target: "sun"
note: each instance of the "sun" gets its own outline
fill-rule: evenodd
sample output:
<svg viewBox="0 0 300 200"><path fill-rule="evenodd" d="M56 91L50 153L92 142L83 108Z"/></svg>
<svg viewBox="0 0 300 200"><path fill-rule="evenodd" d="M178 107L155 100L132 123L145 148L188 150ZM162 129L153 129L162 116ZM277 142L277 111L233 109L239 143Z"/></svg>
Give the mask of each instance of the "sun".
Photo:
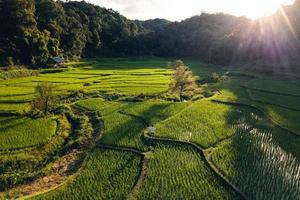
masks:
<svg viewBox="0 0 300 200"><path fill-rule="evenodd" d="M275 12L279 10L282 5L286 5L291 4L295 1L293 0L250 0L246 1L242 1L244 2L240 4L237 4L236 11L234 11L240 14L238 15L243 15L248 17L252 19L257 19L264 16L273 14Z"/></svg>

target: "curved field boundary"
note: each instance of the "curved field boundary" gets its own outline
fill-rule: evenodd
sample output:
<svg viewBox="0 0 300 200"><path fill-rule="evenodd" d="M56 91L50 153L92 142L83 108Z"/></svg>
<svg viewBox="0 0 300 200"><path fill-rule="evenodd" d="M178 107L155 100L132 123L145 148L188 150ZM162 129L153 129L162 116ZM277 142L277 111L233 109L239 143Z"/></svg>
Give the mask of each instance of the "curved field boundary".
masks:
<svg viewBox="0 0 300 200"><path fill-rule="evenodd" d="M215 175L221 182L224 186L230 187L232 189L241 197L246 200L250 200L248 197L226 178L224 174L221 172L206 158L205 153L204 154L205 149L199 145L196 144L191 142L165 138L162 138L150 136L145 133L144 135L143 133L143 139L146 140L154 142L158 142L170 144L174 144L175 143L180 145L184 145L191 146L199 153L201 158L212 171ZM122 114L130 116L139 120L146 126L149 126L149 124L143 117L125 113L126 112L119 112Z"/></svg>
<svg viewBox="0 0 300 200"><path fill-rule="evenodd" d="M213 170L214 171L225 180L228 181L229 185L230 183L232 187L236 187L236 190L241 191L238 188L227 179L225 174L223 170L221 169L220 168L213 160L211 156L211 152L209 153L204 154L205 158L205 159L209 164L209 165ZM245 200L250 200L243 192L241 193L240 193Z"/></svg>
<svg viewBox="0 0 300 200"><path fill-rule="evenodd" d="M72 156L73 152L77 152L78 156L73 160L72 159L63 164L64 166L68 166L66 171L60 174L54 173L49 175L45 177L41 177L31 183L33 184L36 182L43 182L44 178L52 178L58 181L55 185L50 185L48 189L41 187L41 191L29 193L29 195L24 194L26 195L20 198L22 199L26 199L44 194L45 194L61 187L70 182L80 174L81 170L85 165L86 162L89 157L89 153L88 152L94 149L95 145L95 141L93 140L88 140L88 144L86 144L82 147L79 147L71 150L67 150L68 152L62 157L65 157ZM98 131L101 131L101 128L102 123L100 121L100 127L93 125L97 125L92 123L93 119L91 115L92 113L83 112L84 116L85 114L87 115L89 119L89 123L91 123L93 128L93 134L94 138L96 136ZM69 167L74 165L76 169L70 168ZM30 185L30 183L28 184L24 184L24 186L29 185ZM87 150L85 154L83 149ZM11 191L15 190L14 189L13 187ZM96 141L99 138L95 138ZM100 133L100 138L101 136L101 132ZM64 150L61 151L64 152Z"/></svg>
<svg viewBox="0 0 300 200"><path fill-rule="evenodd" d="M126 115L133 118L138 119L142 124L143 122L143 124L145 128L149 126L150 125L147 121L147 120L142 117L134 115L134 114L127 113L123 111L119 111L117 112L123 115Z"/></svg>
<svg viewBox="0 0 300 200"><path fill-rule="evenodd" d="M77 104L76 103L77 101L74 102L70 105L74 108L84 112L91 113L97 112L97 109L96 111L94 110L89 109L84 107ZM120 110L121 110L122 106L119 107L111 111L111 113L116 112ZM99 98L101 97L96 97ZM85 100L84 98L83 100Z"/></svg>
<svg viewBox="0 0 300 200"><path fill-rule="evenodd" d="M16 154L19 153L28 152L32 152L32 151L43 147L45 144L43 145L35 145L19 148L4 149L0 149L0 155ZM51 137L50 139L52 139Z"/></svg>
<svg viewBox="0 0 300 200"><path fill-rule="evenodd" d="M300 97L300 95L296 94L287 93L281 92L279 92L268 90L257 88L251 87L244 85L240 87L243 87L241 88L253 90L261 92L273 94L287 96Z"/></svg>
<svg viewBox="0 0 300 200"><path fill-rule="evenodd" d="M104 144L100 143L102 144L97 144L96 147L108 149L120 151L130 152L136 154L141 155L139 156L144 156L144 153L136 149L132 148L119 146Z"/></svg>
<svg viewBox="0 0 300 200"><path fill-rule="evenodd" d="M141 165L137 180L136 181L128 196L129 198L127 199L132 199L132 198L137 192L141 186L145 178L146 174L146 166L148 162L149 161L145 158L145 154L137 149L118 146L109 145L103 144L95 144L95 142L100 139L102 135L102 131L100 135L93 143L92 141L92 146L88 151L84 157L84 158L81 165L77 171L72 174L68 176L59 184L49 189L26 196L25 196L20 199L30 199L31 197L43 195L49 193L66 185L73 181L76 177L80 175L81 172L85 166L89 157L90 156L88 152L93 150L95 148L109 149L110 150L117 151L130 152L135 154L141 157ZM95 113L95 111L90 111L86 109L79 107L75 106L72 108L77 109L79 109L90 118L90 123L92 123L92 118L91 114ZM96 129L93 125L94 131L94 132L99 130L102 128L98 127ZM95 125L97 124L92 124Z"/></svg>
<svg viewBox="0 0 300 200"><path fill-rule="evenodd" d="M262 109L250 104L234 102L230 101L226 101L213 99L212 102L217 103L229 105L235 106L246 107L254 109L260 112L261 113L271 121L274 125L282 130L287 132L295 136L300 137L300 133L297 132L285 127L276 121L268 114Z"/></svg>
<svg viewBox="0 0 300 200"><path fill-rule="evenodd" d="M217 177L214 177L220 180L223 185L229 187L235 191L239 196L246 200L251 200L241 191L240 191L238 187L231 183L219 169L209 161L205 155L204 150L203 148L196 144L191 142L175 140L166 138L159 138L151 136L149 136L145 134L144 136L145 138L146 139L158 142L172 144L177 143L175 144L191 146L199 153L201 158L209 168L214 174Z"/></svg>
<svg viewBox="0 0 300 200"><path fill-rule="evenodd" d="M143 158L141 170L139 176L139 177L136 182L130 193L127 197L126 200L132 200L136 199L136 197L145 180L147 173L147 168L149 160L145 155Z"/></svg>
<svg viewBox="0 0 300 200"><path fill-rule="evenodd" d="M221 139L218 141L214 143L207 148L205 148L205 150L212 149L210 148L215 148L222 143L228 140L229 140L235 136L235 134L231 134L233 135L230 135L222 139Z"/></svg>
<svg viewBox="0 0 300 200"><path fill-rule="evenodd" d="M298 112L300 112L300 109L290 107L282 105L269 102L256 99L252 94L251 90L250 92L251 89L249 89L245 88L247 93L248 93L249 98L253 101L260 103L266 104L279 107L290 110Z"/></svg>
<svg viewBox="0 0 300 200"><path fill-rule="evenodd" d="M131 199L135 199L136 195L143 184L144 180L146 176L146 170L148 162L149 161L145 155L145 153L140 151L140 150L133 148L120 146L112 145L101 143L97 144L96 143L96 147L101 148L113 150L117 151L130 152L138 155L141 156L141 164L140 169L137 180L136 181L134 184L133 188L131 190L126 199L131 200ZM89 111L89 110L82 107L81 106L73 105L75 108L79 109L84 112L86 112L89 117L89 114L96 112L94 111ZM117 111L121 114L125 114L120 111L118 111L119 109L119 108L113 112ZM98 139L99 142L100 140L103 135L103 131L101 135ZM144 121L143 124L145 125Z"/></svg>
<svg viewBox="0 0 300 200"><path fill-rule="evenodd" d="M129 148L125 147L110 145L102 144L98 144L97 147L107 149L118 151L129 152L136 154L140 156L141 156L142 160L138 177L133 187L128 195L126 199L129 200L135 199L136 196L139 190L143 184L146 176L146 171L149 159L144 155L146 154L142 152L133 148Z"/></svg>
<svg viewBox="0 0 300 200"><path fill-rule="evenodd" d="M20 198L21 200L30 199L30 198L39 196L44 195L60 188L65 186L65 185L69 184L77 178L81 173L81 172L85 167L89 159L90 155L89 153L86 153L86 156L85 156L79 169L74 173L66 177L60 184L56 185L56 186L44 191L35 193L30 195L26 196ZM107 145L98 145L94 147L97 148L99 148L106 149L114 151L118 151L129 152L136 154L142 157L142 166L144 163L144 154L135 150L128 148L119 147ZM142 169L141 167L141 170L138 176L139 177L136 181L136 183L138 183L140 178L140 175L143 174ZM91 151L95 148L93 148L88 151ZM137 185L135 184L133 188Z"/></svg>

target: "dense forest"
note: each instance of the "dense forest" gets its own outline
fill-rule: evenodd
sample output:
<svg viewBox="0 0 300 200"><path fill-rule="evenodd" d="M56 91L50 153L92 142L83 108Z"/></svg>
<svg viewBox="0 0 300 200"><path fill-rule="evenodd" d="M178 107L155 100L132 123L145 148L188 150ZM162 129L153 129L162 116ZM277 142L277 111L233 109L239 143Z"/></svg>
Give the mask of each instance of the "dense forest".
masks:
<svg viewBox="0 0 300 200"><path fill-rule="evenodd" d="M91 57L110 56L146 56L183 57L196 57L208 63L224 65L233 64L243 64L278 65L291 66L299 61L300 44L299 40L300 34L300 27L297 22L300 18L300 14L297 9L300 5L300 0L295 1L294 5L284 7L273 15L253 21L243 17L237 17L222 13L214 14L203 13L180 22L172 22L161 19L142 21L133 21L126 18L115 11L97 6L84 2L70 1L66 2L50 0L0 0L0 60L1 66L18 64L35 65L45 63L50 56L60 56L68 60Z"/></svg>

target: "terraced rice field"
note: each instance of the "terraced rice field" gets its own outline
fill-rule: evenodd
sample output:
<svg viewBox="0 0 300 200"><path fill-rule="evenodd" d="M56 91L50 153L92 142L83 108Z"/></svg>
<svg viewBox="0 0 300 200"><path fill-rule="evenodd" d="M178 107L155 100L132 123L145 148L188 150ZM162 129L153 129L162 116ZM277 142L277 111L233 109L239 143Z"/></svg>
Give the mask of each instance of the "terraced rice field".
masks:
<svg viewBox="0 0 300 200"><path fill-rule="evenodd" d="M212 151L212 159L218 168L251 199L300 199L300 150L299 146L300 138L283 131L277 128L266 125L263 119L252 113L253 118L252 123L242 119L235 124L236 133L233 138L225 142Z"/></svg>
<svg viewBox="0 0 300 200"><path fill-rule="evenodd" d="M146 147L143 143L141 139L143 132L144 127L142 123L138 121L132 119L132 117L128 116L118 113L114 113L110 115L109 115L104 118L105 132L100 142L106 144L121 146L129 147L141 150L142 151L147 151L148 147Z"/></svg>
<svg viewBox="0 0 300 200"><path fill-rule="evenodd" d="M300 91L299 84L300 84L299 80L288 80L290 79L284 80L261 79L259 80L254 80L247 82L246 86L247 85L250 88L258 89L275 93L289 94L291 95L300 96Z"/></svg>
<svg viewBox="0 0 300 200"><path fill-rule="evenodd" d="M156 124L174 115L175 115L185 109L186 109L194 103L190 102L184 102L180 103L168 102L159 101L155 102L151 102L133 103L127 105L123 107L122 106L122 111L126 112L124 113L132 114L136 116L142 116L148 123L152 124Z"/></svg>
<svg viewBox="0 0 300 200"><path fill-rule="evenodd" d="M110 101L106 101L102 98L96 98L92 99L83 100L76 102L76 106L77 105L88 110L95 111L100 111L103 116L106 116L113 113L119 111L122 106L123 105L119 102Z"/></svg>
<svg viewBox="0 0 300 200"><path fill-rule="evenodd" d="M220 82L209 87L220 89L220 93L213 98L221 101L242 103L256 107L262 110L277 123L284 127L289 129L292 131L300 133L300 126L299 122L300 114L299 107L300 103L300 97L297 96L300 89L300 85L297 84L297 80L288 80L282 81L278 80L278 84L276 79L261 79L253 78L249 79L237 78L233 77L228 80ZM242 88L246 85L246 86L250 88Z"/></svg>
<svg viewBox="0 0 300 200"><path fill-rule="evenodd" d="M219 199L238 199L234 192L228 188L222 185L220 181L214 177L214 175L202 160L198 153L189 147L183 147L174 145L158 145L155 149L147 167L147 175L144 184L139 193L137 199L205 199L209 200L210 199L214 200Z"/></svg>
<svg viewBox="0 0 300 200"><path fill-rule="evenodd" d="M56 93L60 95L66 95L80 90L81 92L88 93L115 94L129 96L142 94L147 95L151 95L161 93L167 91L171 76L172 70L166 68L167 64L167 60L162 59L152 60L148 59L134 61L109 59L99 59L101 60L84 61L77 63L70 63L66 65L70 68L59 73L46 73L46 71L37 76L5 80L0 80L0 107L1 111L19 112L23 112L29 109L28 103L34 98L35 92L35 88L39 83L48 82L53 83L56 87Z"/></svg>
<svg viewBox="0 0 300 200"><path fill-rule="evenodd" d="M56 121L51 119L38 119L34 120L26 117L21 118L13 116L11 117L0 117L0 150L4 150L17 149L34 146L43 144L47 143L50 139L56 132Z"/></svg>
<svg viewBox="0 0 300 200"><path fill-rule="evenodd" d="M78 175L76 176L66 184L55 190L30 199L51 200L55 200L59 199L64 200L75 199L73 200L90 199L104 199L125 199L131 190L139 173L139 166L141 162L141 158L135 154L120 152L109 150L95 149L91 154Z"/></svg>
<svg viewBox="0 0 300 200"><path fill-rule="evenodd" d="M253 99L253 100L261 102L267 104L275 105L276 106L281 107L292 110L300 111L300 97L277 94L273 94L260 91L254 90L249 89L250 94Z"/></svg>
<svg viewBox="0 0 300 200"><path fill-rule="evenodd" d="M205 100L201 100L193 104L191 107L190 107L179 114L172 117L158 124L157 125L157 136L161 137L172 138L182 140L191 141L196 143L204 147L208 147L221 140L233 134L233 130L227 125L229 116L232 108L229 106L219 104L215 104L209 101Z"/></svg>
<svg viewBox="0 0 300 200"><path fill-rule="evenodd" d="M295 200L300 199L300 138L296 133L300 131L298 94L300 90L296 80L291 81L267 79L257 77L229 76L225 68L203 66L198 62L192 60L188 62L199 80L217 71L220 75L227 73L228 77L217 82L205 84L203 88L217 92L213 97L195 101L181 102L173 102L162 96L168 89L173 70L167 68L167 59L126 59L98 59L66 64L68 68L59 73L41 73L37 76L0 81L0 198L11 198L19 192L9 193L10 189L17 185L26 187L31 180L47 180L51 176L65 176L66 180L46 192L37 188L34 192L26 190L20 196L30 194L29 199L132 199L221 199L243 199L243 195L250 200L270 199ZM20 115L28 110L30 102L35 95L35 86L46 81L55 84L57 94L63 96L79 92L83 96L65 102L65 112L49 118L33 119ZM218 103L211 100L219 100L250 105L262 111L245 106L241 106ZM156 133L148 137L146 125L155 125ZM57 180L41 182L46 185ZM144 99L136 99L137 96L148 96ZM293 130L294 133L279 127L280 126ZM78 153L79 157L72 155Z"/></svg>

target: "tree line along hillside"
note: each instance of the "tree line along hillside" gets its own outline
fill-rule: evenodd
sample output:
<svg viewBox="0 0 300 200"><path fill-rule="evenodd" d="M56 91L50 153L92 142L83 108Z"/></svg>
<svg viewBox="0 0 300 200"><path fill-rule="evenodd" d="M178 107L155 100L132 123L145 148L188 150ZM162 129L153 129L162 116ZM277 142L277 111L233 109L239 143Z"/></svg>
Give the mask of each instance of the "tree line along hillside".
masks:
<svg viewBox="0 0 300 200"><path fill-rule="evenodd" d="M300 0L295 1L294 5L284 7L272 16L266 17L253 21L243 17L237 17L222 13L214 14L203 13L180 22L175 22L159 19L145 21L129 20L115 11L97 6L84 2L70 1L66 2L50 0L0 0L0 60L1 66L17 64L38 64L45 63L50 56L61 56L68 60L101 56L146 56L196 57L208 63L224 65L237 64L284 65L293 65L299 61L300 44L299 46L300 28L297 22L300 18L298 10L300 6Z"/></svg>

